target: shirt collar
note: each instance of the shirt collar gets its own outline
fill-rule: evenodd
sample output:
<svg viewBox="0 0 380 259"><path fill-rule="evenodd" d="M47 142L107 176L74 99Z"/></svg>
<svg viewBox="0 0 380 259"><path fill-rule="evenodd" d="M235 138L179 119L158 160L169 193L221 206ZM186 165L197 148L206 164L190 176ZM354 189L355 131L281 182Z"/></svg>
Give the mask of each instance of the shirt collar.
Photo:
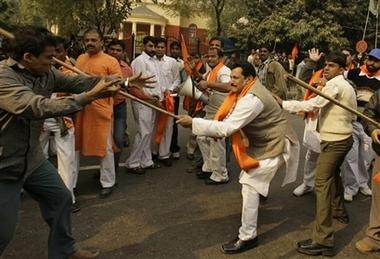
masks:
<svg viewBox="0 0 380 259"><path fill-rule="evenodd" d="M167 57L165 54L164 54L162 58L160 59L156 58L158 57L156 55L155 58L157 61L166 61Z"/></svg>
<svg viewBox="0 0 380 259"><path fill-rule="evenodd" d="M26 69L22 64L10 57L9 57L6 62L6 64L10 67L16 67L20 69L24 69L22 70Z"/></svg>
<svg viewBox="0 0 380 259"><path fill-rule="evenodd" d="M149 59L154 59L154 57L149 56L144 50L141 54L144 58Z"/></svg>
<svg viewBox="0 0 380 259"><path fill-rule="evenodd" d="M269 56L263 63L264 65L269 63L271 60L271 59Z"/></svg>

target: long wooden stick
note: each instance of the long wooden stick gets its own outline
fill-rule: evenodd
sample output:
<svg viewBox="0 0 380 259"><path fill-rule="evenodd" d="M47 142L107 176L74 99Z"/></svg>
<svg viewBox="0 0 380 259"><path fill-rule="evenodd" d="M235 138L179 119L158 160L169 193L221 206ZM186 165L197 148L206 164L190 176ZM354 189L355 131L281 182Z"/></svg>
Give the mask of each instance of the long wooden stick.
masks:
<svg viewBox="0 0 380 259"><path fill-rule="evenodd" d="M163 109L156 106L150 103L140 99L126 92L119 90L118 94L119 93L125 97L126 97L132 100L140 103L153 109L172 117L176 119L179 119L179 116L176 115ZM58 59L54 57L53 56L53 60L60 65L65 67L70 70L78 74L80 74L88 77L89 75L85 73L77 68L65 63Z"/></svg>
<svg viewBox="0 0 380 259"><path fill-rule="evenodd" d="M1 28L0 29L0 34L6 37L6 38L13 39L16 37L11 33Z"/></svg>
<svg viewBox="0 0 380 259"><path fill-rule="evenodd" d="M373 124L377 127L380 128L380 123L365 115L352 108L341 103L335 99L327 95L315 88L306 83L290 74L288 74L287 77L288 79L305 88L313 92L314 93L319 95L333 103L348 111Z"/></svg>
<svg viewBox="0 0 380 259"><path fill-rule="evenodd" d="M132 100L140 103L153 109L172 117L179 120L179 116L176 115L158 107L150 103L140 99L134 96L123 91L119 90L118 94L119 93L125 97L126 97ZM86 76L90 76L85 73L77 68L67 64L58 59L54 57L53 56L53 60L57 63L78 74L79 74ZM10 39L14 39L15 37L12 33L7 31L4 29L0 28L0 34Z"/></svg>

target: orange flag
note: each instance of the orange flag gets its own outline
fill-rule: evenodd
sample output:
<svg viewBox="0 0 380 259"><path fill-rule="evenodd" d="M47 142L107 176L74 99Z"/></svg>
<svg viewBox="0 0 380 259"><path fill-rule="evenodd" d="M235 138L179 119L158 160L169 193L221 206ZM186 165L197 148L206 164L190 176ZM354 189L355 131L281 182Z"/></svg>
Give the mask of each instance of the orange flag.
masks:
<svg viewBox="0 0 380 259"><path fill-rule="evenodd" d="M298 44L296 42L291 52L292 59L295 61L298 56L299 52L298 48Z"/></svg>
<svg viewBox="0 0 380 259"><path fill-rule="evenodd" d="M155 143L159 145L161 141L163 135L166 129L168 115L167 115L163 113L158 113L158 117L157 119L156 126ZM165 98L165 109L168 111L173 113L174 111L174 98L170 95L166 95Z"/></svg>
<svg viewBox="0 0 380 259"><path fill-rule="evenodd" d="M181 47L182 57L184 61L184 68L187 75L191 76L192 74L192 70L188 63L188 61L190 57L190 55L187 48L186 43L182 34L181 35Z"/></svg>

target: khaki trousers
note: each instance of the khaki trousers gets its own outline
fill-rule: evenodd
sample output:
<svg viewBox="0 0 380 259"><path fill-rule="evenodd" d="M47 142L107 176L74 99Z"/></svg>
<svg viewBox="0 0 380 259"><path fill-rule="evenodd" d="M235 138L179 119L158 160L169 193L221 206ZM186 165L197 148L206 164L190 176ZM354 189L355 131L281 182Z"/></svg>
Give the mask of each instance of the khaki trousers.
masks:
<svg viewBox="0 0 380 259"><path fill-rule="evenodd" d="M369 238L375 243L380 246L380 184L372 181L372 201L369 221L369 225L366 231L366 234L368 238ZM374 176L379 173L380 173L380 157L376 156L375 162L372 175Z"/></svg>
<svg viewBox="0 0 380 259"><path fill-rule="evenodd" d="M328 142L324 141L321 142L321 152L317 164L315 183L316 205L316 215L312 237L312 240L319 244L332 247L334 244L334 231L332 223L332 216L343 216L347 214L344 205L344 199L343 197L344 191L340 174L340 168L353 143L352 137L349 138L341 141Z"/></svg>

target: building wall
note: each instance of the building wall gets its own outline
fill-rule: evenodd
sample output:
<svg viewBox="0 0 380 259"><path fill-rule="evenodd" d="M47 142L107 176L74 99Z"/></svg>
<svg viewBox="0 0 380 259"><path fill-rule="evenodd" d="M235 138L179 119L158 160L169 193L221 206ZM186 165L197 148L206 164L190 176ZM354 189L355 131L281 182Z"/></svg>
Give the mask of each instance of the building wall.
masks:
<svg viewBox="0 0 380 259"><path fill-rule="evenodd" d="M136 5L143 5L147 8L166 19L165 23L159 22L152 19L141 17L131 16L124 22L122 38L126 40L127 51L132 57L133 53L133 43L135 43L135 50L138 55L141 51L141 42L143 37L151 34L154 36L164 36L168 41L168 47L172 41L179 41L182 33L190 53L203 53L207 50L208 36L208 30L209 18L196 16L190 18L177 16L171 16L169 12L158 5L149 0L143 0L141 1L137 1ZM132 37L132 23L136 23L136 34L134 40ZM154 24L154 31L150 30L150 24ZM171 0L158 0L164 3Z"/></svg>

